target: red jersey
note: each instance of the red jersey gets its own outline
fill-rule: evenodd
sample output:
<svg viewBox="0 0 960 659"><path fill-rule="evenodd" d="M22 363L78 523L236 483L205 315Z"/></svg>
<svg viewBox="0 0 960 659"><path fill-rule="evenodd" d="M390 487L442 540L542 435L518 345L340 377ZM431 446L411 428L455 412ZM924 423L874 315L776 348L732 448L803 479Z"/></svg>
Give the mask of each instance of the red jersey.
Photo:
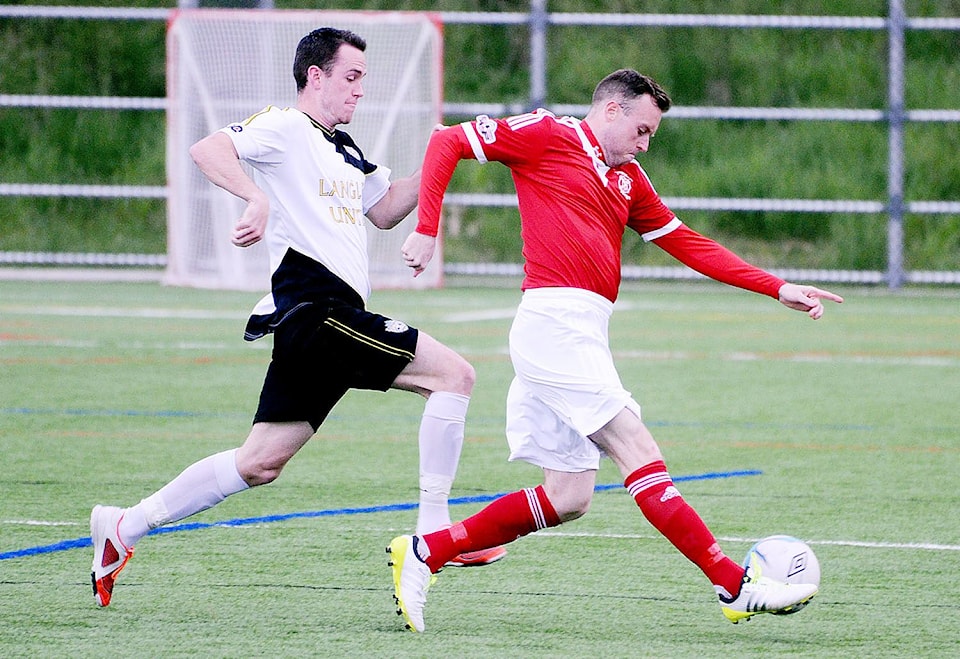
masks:
<svg viewBox="0 0 960 659"><path fill-rule="evenodd" d="M642 168L635 160L615 168L605 164L603 151L586 122L569 117L558 118L546 110L540 110L499 120L480 115L475 121L435 133L430 140L421 179L418 233L437 236L442 198L457 162L462 158L501 162L510 168L518 196L525 275L522 290L544 287L572 287L590 290L614 302L620 286L622 241L625 228L630 227L689 266L715 279L775 297L783 281L746 263L716 243L685 227L662 201Z"/></svg>

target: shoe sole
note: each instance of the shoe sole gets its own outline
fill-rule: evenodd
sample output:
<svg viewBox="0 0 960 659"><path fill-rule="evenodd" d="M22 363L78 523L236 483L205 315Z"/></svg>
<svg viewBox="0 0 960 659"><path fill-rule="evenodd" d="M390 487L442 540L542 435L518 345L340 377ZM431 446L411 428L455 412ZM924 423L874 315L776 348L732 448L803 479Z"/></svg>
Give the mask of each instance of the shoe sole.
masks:
<svg viewBox="0 0 960 659"><path fill-rule="evenodd" d="M447 567L477 567L489 565L501 560L508 554L505 549L501 548L500 552L470 552L460 555L444 564ZM468 558L471 554L476 554L479 553L487 555L493 554L493 557L479 560L472 560Z"/></svg>
<svg viewBox="0 0 960 659"><path fill-rule="evenodd" d="M769 612L774 615L788 615L796 613L803 609L810 603L817 593L814 594L802 601L790 607Z"/></svg>
<svg viewBox="0 0 960 659"><path fill-rule="evenodd" d="M748 620L754 616L765 613L776 615L790 615L798 612L808 605L818 592L815 592L807 598L788 607L772 611L760 611L746 612L736 611L727 607L722 607L722 611L724 615L731 623L736 624L742 621Z"/></svg>

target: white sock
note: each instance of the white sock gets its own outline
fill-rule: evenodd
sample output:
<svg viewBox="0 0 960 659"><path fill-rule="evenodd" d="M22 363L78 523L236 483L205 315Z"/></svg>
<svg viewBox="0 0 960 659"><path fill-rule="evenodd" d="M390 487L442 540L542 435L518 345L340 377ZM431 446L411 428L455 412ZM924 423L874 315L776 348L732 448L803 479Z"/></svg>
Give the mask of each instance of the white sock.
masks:
<svg viewBox="0 0 960 659"><path fill-rule="evenodd" d="M470 400L469 396L446 392L434 392L426 402L419 432L420 492L416 534L422 535L451 524L448 501L459 461L464 438L465 417Z"/></svg>
<svg viewBox="0 0 960 659"><path fill-rule="evenodd" d="M123 543L131 547L152 529L173 522L178 521L214 506L229 496L250 487L240 475L236 467L236 449L231 449L205 458L187 467L183 472L157 492L143 499L136 505L126 510L118 530Z"/></svg>

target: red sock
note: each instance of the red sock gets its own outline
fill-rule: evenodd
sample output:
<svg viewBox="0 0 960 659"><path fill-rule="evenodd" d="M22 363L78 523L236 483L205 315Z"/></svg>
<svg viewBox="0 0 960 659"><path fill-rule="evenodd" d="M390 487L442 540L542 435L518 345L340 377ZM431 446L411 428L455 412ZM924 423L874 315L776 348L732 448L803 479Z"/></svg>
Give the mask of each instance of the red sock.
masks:
<svg viewBox="0 0 960 659"><path fill-rule="evenodd" d="M663 461L655 461L635 471L628 476L624 484L649 522L660 532L686 557L700 568L710 580L712 584L721 586L732 596L738 595L743 574L743 568L723 554L713 535L693 508L686 503L674 485Z"/></svg>
<svg viewBox="0 0 960 659"><path fill-rule="evenodd" d="M421 537L429 549L429 556L425 562L435 574L450 560L461 553L496 547L538 530L559 525L561 521L541 486L528 488L500 497L472 516L450 527Z"/></svg>

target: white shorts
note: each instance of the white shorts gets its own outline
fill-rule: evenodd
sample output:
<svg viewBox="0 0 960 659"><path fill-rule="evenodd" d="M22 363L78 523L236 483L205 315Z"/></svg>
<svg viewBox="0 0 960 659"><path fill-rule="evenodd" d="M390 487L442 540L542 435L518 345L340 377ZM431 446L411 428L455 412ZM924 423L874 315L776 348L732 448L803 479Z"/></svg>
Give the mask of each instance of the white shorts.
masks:
<svg viewBox="0 0 960 659"><path fill-rule="evenodd" d="M630 408L640 419L640 407L622 385L609 348L608 326L613 304L598 294L576 288L541 288L525 291L510 331L509 344L515 375L508 394L506 417L506 433L511 452L509 460L523 460L544 468L565 472L578 472L598 469L602 451L587 437L609 423L623 408Z"/></svg>

